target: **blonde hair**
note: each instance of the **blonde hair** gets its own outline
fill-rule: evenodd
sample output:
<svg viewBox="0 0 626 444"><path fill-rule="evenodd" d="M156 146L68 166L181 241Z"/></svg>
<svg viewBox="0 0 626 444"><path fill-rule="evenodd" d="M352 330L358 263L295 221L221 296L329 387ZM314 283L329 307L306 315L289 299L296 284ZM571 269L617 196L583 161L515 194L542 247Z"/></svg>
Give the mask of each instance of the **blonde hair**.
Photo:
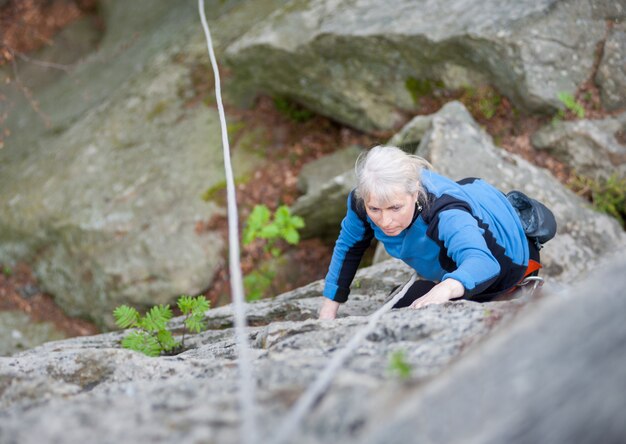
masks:
<svg viewBox="0 0 626 444"><path fill-rule="evenodd" d="M397 194L399 190L404 191L409 194L417 194L420 201L426 202L426 192L421 182L421 173L423 169L433 169L429 162L419 156L409 154L394 146L376 146L369 151L360 155L356 162L355 169L357 179L356 196L366 202L374 195L383 202L390 202Z"/></svg>

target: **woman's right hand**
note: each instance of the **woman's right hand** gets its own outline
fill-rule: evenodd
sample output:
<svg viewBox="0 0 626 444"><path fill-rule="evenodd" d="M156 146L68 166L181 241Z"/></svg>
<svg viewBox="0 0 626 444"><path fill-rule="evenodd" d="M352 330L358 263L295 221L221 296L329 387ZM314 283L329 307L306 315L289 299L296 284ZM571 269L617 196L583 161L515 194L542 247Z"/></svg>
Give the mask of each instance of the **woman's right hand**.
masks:
<svg viewBox="0 0 626 444"><path fill-rule="evenodd" d="M319 314L319 320L331 320L336 318L338 309L340 304L337 302L324 297L324 300L321 307Z"/></svg>

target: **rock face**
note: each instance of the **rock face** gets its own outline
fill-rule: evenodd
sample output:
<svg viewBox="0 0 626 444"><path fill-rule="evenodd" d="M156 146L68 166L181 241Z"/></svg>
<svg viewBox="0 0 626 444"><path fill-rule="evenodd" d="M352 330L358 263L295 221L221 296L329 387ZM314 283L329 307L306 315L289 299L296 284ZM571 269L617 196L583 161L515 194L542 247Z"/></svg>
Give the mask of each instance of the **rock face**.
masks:
<svg viewBox="0 0 626 444"><path fill-rule="evenodd" d="M626 23L621 23L613 27L610 31L604 46L603 56L599 66L595 79L601 90L601 96L603 105L608 109L613 110L626 108Z"/></svg>
<svg viewBox="0 0 626 444"><path fill-rule="evenodd" d="M322 158L305 166L299 176L300 188L304 194L295 202L292 208L293 213L305 218L306 224L301 234L306 237L331 237L337 234L338 226L337 221L341 221L345 213L345 204L349 193L353 187L356 179L354 172L354 164L362 150L357 147L349 147L330 155Z"/></svg>
<svg viewBox="0 0 626 444"><path fill-rule="evenodd" d="M335 177L353 168L358 157L364 151L361 147L355 146L350 146L340 150L304 165L298 177L298 188L301 193L306 194L311 194L316 193L330 181Z"/></svg>
<svg viewBox="0 0 626 444"><path fill-rule="evenodd" d="M290 1L227 48L228 60L243 89L250 88L290 97L320 113L365 130L387 129L395 126L400 118L398 110L411 110L415 105L410 84L418 79L426 90L441 81L449 88L489 83L508 96L519 106L532 110L547 110L562 106L556 97L559 92L574 92L577 86L590 76L593 65L595 46L605 36L605 21L593 13L587 0L464 1L460 0L422 1L395 0L388 2L373 0L356 0L348 3L332 0Z"/></svg>
<svg viewBox="0 0 626 444"><path fill-rule="evenodd" d="M545 297L520 310L527 295L515 301L487 303L455 302L414 311L406 309L387 313L335 377L331 387L289 442L412 442L417 429L426 442L467 442L468 435L478 442L542 443L556 436L555 442L613 442L626 432L622 416L626 403L623 396L626 334L622 315L626 307L622 292L626 257L615 257L598 276L578 287L567 287L558 292L545 288ZM191 349L174 357L150 358L118 347L122 332L50 343L9 358L0 358L0 433L7 444L39 442L43 435L50 442L130 443L135 442L241 442L237 401L236 357L230 305L207 312L208 330L191 338ZM258 442L269 442L299 394L315 379L328 361L368 320L363 316L378 308L391 289L408 278L408 270L393 260L359 271L351 299L342 308L340 319L330 322L313 320L320 302L321 281L249 307L254 376L256 380L259 421ZM410 377L402 381L389 367L391 353L400 351L410 368ZM177 318L172 328L179 327L183 319Z"/></svg>
<svg viewBox="0 0 626 444"><path fill-rule="evenodd" d="M626 134L626 112L614 118L608 118L601 120L581 120L565 122L560 122L546 126L533 135L532 142L536 148L548 150L554 156L579 173L589 177L605 179L614 174L626 178L626 146L620 142L619 134Z"/></svg>
<svg viewBox="0 0 626 444"><path fill-rule="evenodd" d="M208 287L221 257L221 239L212 232L196 233L196 224L223 210L216 203L202 201L204 191L224 181L221 138L216 107L192 104L199 101L198 83L212 84L206 46L200 25L195 1L180 2L174 9L169 1L140 1L134 2L104 1L102 9L107 31L101 38L98 51L87 54L68 74L47 78L31 64L22 73L22 81L29 86L33 80L33 92L49 122L49 128L16 90L7 88L8 102L14 105L6 122L13 132L0 153L0 264L23 260L31 263L44 290L52 294L69 315L88 317L102 325L112 326L111 309L121 303L148 305L167 302L181 293L196 293ZM216 45L227 40L275 5L268 1L257 4L252 12L244 3L207 1L207 14L214 20ZM251 152L254 145L233 146L235 170L240 178L261 160ZM229 29L220 29L216 16L233 15Z"/></svg>

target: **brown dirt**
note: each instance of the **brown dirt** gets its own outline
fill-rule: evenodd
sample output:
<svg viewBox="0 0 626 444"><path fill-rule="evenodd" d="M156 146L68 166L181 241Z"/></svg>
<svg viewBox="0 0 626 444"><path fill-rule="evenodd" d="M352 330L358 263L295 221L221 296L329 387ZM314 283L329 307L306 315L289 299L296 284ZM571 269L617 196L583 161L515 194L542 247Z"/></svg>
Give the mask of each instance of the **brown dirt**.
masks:
<svg viewBox="0 0 626 444"><path fill-rule="evenodd" d="M14 60L18 54L30 52L52 43L52 37L66 26L85 15L93 12L97 6L97 0L10 0L0 10L0 65Z"/></svg>
<svg viewBox="0 0 626 444"><path fill-rule="evenodd" d="M55 304L53 298L39 289L36 281L29 267L23 263L11 268L0 265L0 311L21 311L27 314L34 322L51 322L59 330L63 332L69 337L75 336L90 335L98 333L98 329L95 325L83 320L69 317Z"/></svg>

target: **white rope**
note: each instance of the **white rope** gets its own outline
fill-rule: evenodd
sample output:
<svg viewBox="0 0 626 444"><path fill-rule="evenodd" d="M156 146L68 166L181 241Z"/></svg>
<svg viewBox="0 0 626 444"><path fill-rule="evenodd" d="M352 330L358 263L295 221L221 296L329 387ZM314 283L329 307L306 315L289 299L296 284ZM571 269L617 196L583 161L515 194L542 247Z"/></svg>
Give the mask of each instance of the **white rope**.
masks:
<svg viewBox="0 0 626 444"><path fill-rule="evenodd" d="M228 136L224 110L221 95L220 77L213 49L212 41L204 10L204 0L199 0L198 5L215 79L215 93L220 118L227 188L229 240L229 265L231 289L233 301L235 332L238 351L239 383L239 391L242 419L240 443L256 444L258 436L256 423L255 396L255 379L253 379L248 340L246 333L246 311L242 275L239 259L240 255L236 195L231 162Z"/></svg>
<svg viewBox="0 0 626 444"><path fill-rule="evenodd" d="M298 428L304 416L314 404L318 401L332 381L335 374L340 368L345 360L354 352L361 341L369 335L381 317L395 305L404 295L415 281L417 276L413 272L411 278L395 296L369 317L368 324L354 335L347 345L333 356L331 360L313 383L309 387L306 392L302 394L280 426L275 438L271 443L274 444L283 444Z"/></svg>

